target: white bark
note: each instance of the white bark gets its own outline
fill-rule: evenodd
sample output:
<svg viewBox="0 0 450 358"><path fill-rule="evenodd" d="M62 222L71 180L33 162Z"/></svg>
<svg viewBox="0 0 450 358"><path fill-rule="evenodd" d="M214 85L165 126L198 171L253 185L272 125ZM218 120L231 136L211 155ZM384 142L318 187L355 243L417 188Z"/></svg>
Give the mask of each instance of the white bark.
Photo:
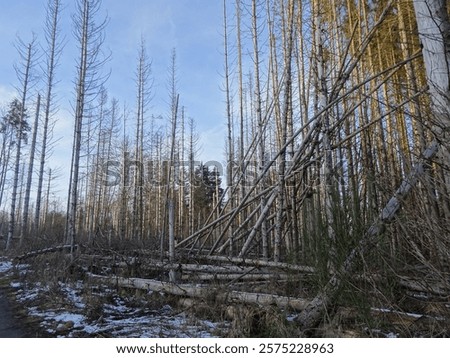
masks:
<svg viewBox="0 0 450 358"><path fill-rule="evenodd" d="M414 0L414 6L419 34L423 47L422 51L424 60L431 99L434 107L434 111L438 112L438 125L442 125L441 131L444 131L450 127L449 109L450 104L450 23L448 13L448 1L444 0Z"/></svg>
<svg viewBox="0 0 450 358"><path fill-rule="evenodd" d="M221 289L214 290L210 287L199 287L191 285L181 284L176 284L148 279L115 277L108 277L96 275L89 275L92 279L122 287L142 289L142 290L162 292L179 296L185 296L205 299L214 297L215 301L234 302L239 302L262 305L266 306L271 305L276 305L281 308L288 308L300 311L308 304L308 301L301 299L262 293L254 293L235 291L225 292Z"/></svg>
<svg viewBox="0 0 450 358"><path fill-rule="evenodd" d="M285 263L280 262L276 262L264 260L259 260L243 258L232 257L218 256L207 256L203 257L198 257L208 261L225 262L246 265L250 266L263 267L268 267L277 268L290 271L312 273L315 271L314 268L308 266L304 266Z"/></svg>

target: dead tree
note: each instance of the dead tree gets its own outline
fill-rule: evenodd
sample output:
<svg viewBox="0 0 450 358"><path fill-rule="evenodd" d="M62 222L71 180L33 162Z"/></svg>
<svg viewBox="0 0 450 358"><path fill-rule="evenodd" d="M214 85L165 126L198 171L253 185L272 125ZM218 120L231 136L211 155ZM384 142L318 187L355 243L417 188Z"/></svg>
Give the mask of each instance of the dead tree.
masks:
<svg viewBox="0 0 450 358"><path fill-rule="evenodd" d="M36 193L36 198L33 229L36 232L39 228L43 186L45 163L46 163L49 140L49 130L52 111L54 104L54 97L53 92L55 80L55 73L59 60L60 55L62 51L62 46L59 37L60 31L59 26L60 22L61 4L61 0L49 0L47 7L47 14L45 26L45 36L47 45L46 50L47 57L46 60L46 67L44 77L45 78L46 92L44 100L44 114L42 126L42 135L40 153L40 160Z"/></svg>
<svg viewBox="0 0 450 358"><path fill-rule="evenodd" d="M448 40L448 35L450 31L450 24L446 2L442 0L425 1L417 0L414 2L419 33L423 44L423 53L430 93L433 103L433 116L437 124L434 128L436 139L431 142L422 154L422 158L415 164L411 172L406 177L383 209L377 220L372 224L358 244L350 253L338 271L331 278L326 285L298 316L297 321L303 329L314 328L321 320L326 312L331 306L344 280L354 273L358 262L358 258L370 251L376 244L380 234L385 230L385 225L392 221L400 209L402 203L425 172L426 165L435 157L439 150L446 151L440 143L450 125L449 115L450 101L450 89L448 85L450 78L450 54Z"/></svg>
<svg viewBox="0 0 450 358"><path fill-rule="evenodd" d="M16 222L16 209L21 156L23 133L25 129L26 105L28 99L30 86L32 78L33 59L36 54L35 46L36 42L34 36L32 40L27 46L19 40L18 51L23 62L23 68L16 67L16 72L20 81L22 86L21 91L21 95L20 110L18 114L18 129L16 139L16 153L13 177L13 184L11 202L10 216L8 230L8 236L6 246L6 250L9 249L14 235Z"/></svg>
<svg viewBox="0 0 450 358"><path fill-rule="evenodd" d="M107 59L101 50L101 46L104 40L104 29L107 22L107 18L97 25L95 17L100 12L101 0L78 0L76 13L73 18L75 29L75 37L78 43L79 49L79 57L77 66L75 116L70 181L68 195L67 224L66 233L66 243L74 246L76 241L76 224L78 205L79 176L82 138L83 123L85 115L85 110L94 97L95 93L99 89L106 78L100 74L102 66Z"/></svg>

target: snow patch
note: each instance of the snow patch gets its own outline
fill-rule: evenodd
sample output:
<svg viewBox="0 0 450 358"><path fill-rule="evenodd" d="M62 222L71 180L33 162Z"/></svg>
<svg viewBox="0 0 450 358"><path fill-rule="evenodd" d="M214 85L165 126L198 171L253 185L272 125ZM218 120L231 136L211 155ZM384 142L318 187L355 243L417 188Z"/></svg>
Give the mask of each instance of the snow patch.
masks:
<svg viewBox="0 0 450 358"><path fill-rule="evenodd" d="M5 273L7 272L13 268L13 264L11 262L7 261L5 262L0 262L0 273Z"/></svg>
<svg viewBox="0 0 450 358"><path fill-rule="evenodd" d="M28 314L39 318L42 329L52 335L68 337L83 337L87 336L125 338L154 337L172 337L189 338L218 337L225 334L230 325L222 322L218 323L198 319L177 310L167 304L160 307L147 308L144 301L141 306L135 299L130 301L117 295L116 291L105 287L89 286L89 291L95 300L95 296L104 297L106 293L111 299L102 304L97 320L87 316L88 302L85 302L83 293L86 289L86 283L82 281L72 283L58 282L57 287L37 282L23 284L14 280L10 285L15 288L17 300L27 307ZM27 265L21 265L20 273L25 275L29 269ZM8 271L13 265L3 262L1 268ZM54 294L59 298L53 303L49 298ZM57 328L68 323L67 327Z"/></svg>
<svg viewBox="0 0 450 358"><path fill-rule="evenodd" d="M399 335L397 333L389 332L390 333L386 334L386 338L398 338Z"/></svg>

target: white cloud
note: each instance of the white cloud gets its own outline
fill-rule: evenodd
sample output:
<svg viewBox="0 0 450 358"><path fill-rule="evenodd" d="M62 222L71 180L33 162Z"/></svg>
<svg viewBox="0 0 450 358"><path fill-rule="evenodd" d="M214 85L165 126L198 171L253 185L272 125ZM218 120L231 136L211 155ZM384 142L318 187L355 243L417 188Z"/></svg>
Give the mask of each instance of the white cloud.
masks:
<svg viewBox="0 0 450 358"><path fill-rule="evenodd" d="M200 148L199 158L203 163L210 162L208 163L217 162L221 163L223 169L226 166L224 150L225 147L226 129L224 125L218 125L214 127L200 132L199 135L199 150Z"/></svg>
<svg viewBox="0 0 450 358"><path fill-rule="evenodd" d="M1 85L0 83L0 107L6 107L12 100L16 95L16 91L10 86Z"/></svg>

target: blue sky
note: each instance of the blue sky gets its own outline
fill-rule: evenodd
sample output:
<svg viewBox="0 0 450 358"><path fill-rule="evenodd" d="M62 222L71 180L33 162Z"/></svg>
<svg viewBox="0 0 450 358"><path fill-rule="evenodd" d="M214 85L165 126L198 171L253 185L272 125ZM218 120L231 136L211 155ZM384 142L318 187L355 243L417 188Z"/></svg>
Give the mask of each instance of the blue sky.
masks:
<svg viewBox="0 0 450 358"><path fill-rule="evenodd" d="M223 160L225 121L225 109L223 88L223 71L222 0L103 0L102 12L109 17L104 47L112 52L112 58L105 68L112 71L106 86L110 96L127 103L132 110L135 103L135 89L134 78L137 54L141 36L145 39L147 52L152 61L155 95L149 114L166 115L168 111L168 91L167 87L168 69L172 49L176 48L180 99L180 104L185 106L187 115L195 119L202 149L201 160ZM18 34L24 41L30 41L32 31L37 34L39 42L44 43L42 31L47 0L0 0L0 105L4 106L14 96L14 86L18 83L12 66L18 58L14 43ZM73 39L71 14L73 13L75 0L63 0L64 8L62 15L62 30L66 43L57 74L59 82L57 86L59 110L55 136L63 138L57 143L52 159L56 166L67 163L67 151L71 144L72 124L71 108L75 75L76 44Z"/></svg>

